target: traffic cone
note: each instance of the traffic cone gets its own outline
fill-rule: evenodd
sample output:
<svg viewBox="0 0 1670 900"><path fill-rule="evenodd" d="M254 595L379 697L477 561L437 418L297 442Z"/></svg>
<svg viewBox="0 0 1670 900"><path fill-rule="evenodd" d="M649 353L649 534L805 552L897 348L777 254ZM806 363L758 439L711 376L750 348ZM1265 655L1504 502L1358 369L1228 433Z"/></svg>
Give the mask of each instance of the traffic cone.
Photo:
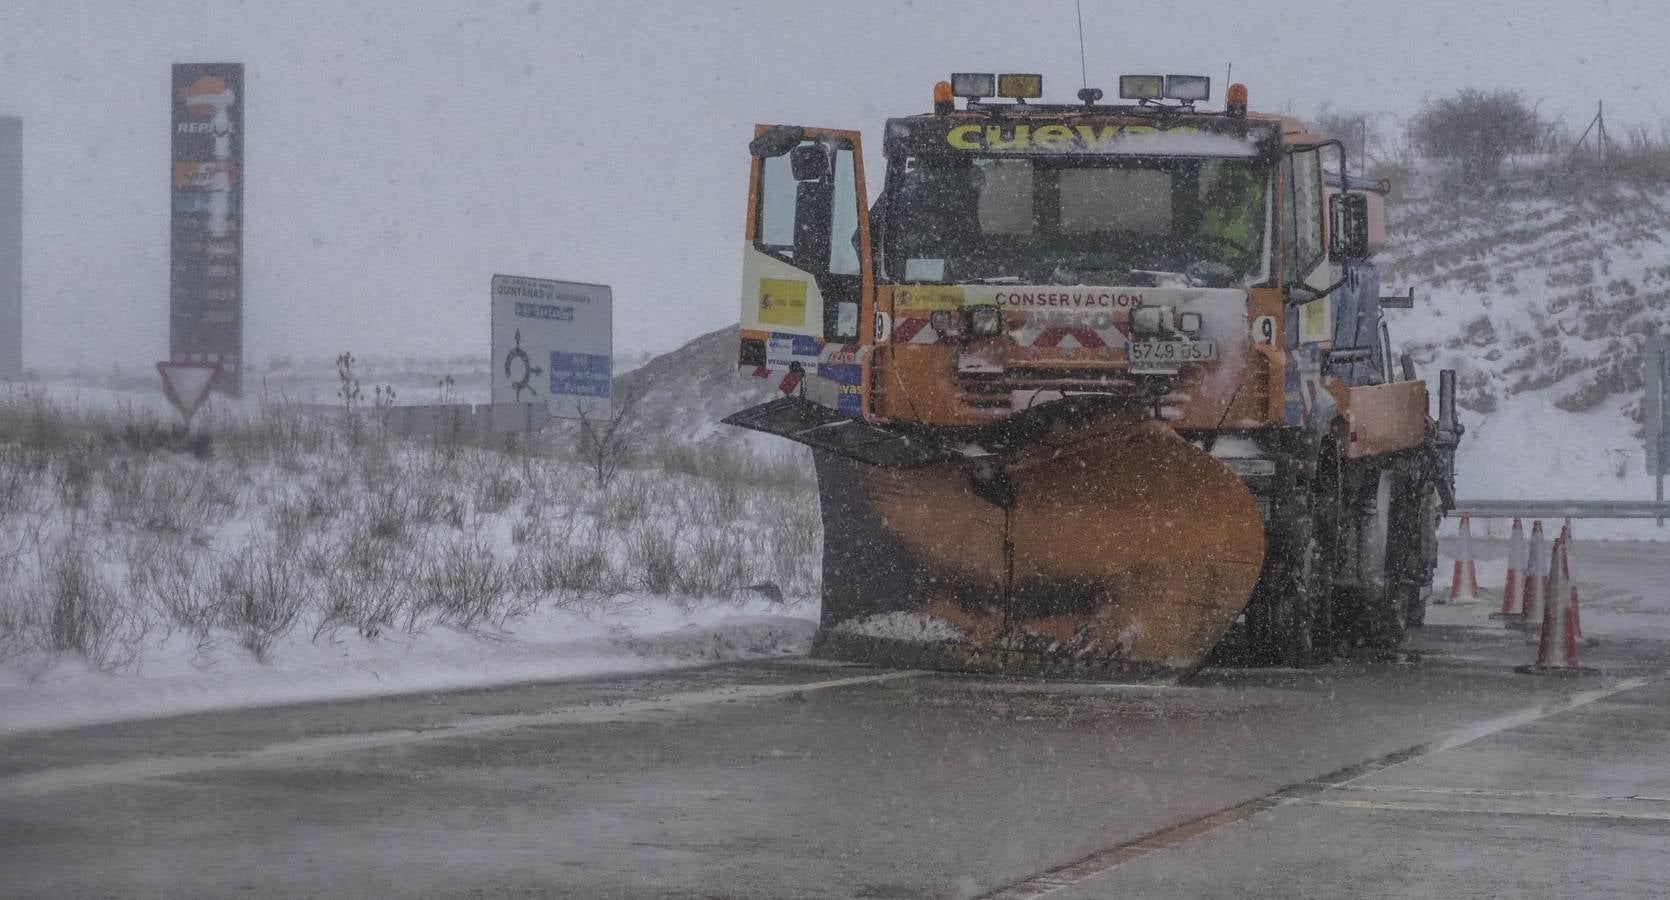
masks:
<svg viewBox="0 0 1670 900"><path fill-rule="evenodd" d="M1577 583L1572 577L1569 557L1571 550L1569 518L1562 535L1560 562L1562 579L1568 587L1569 595L1570 617L1575 641L1593 646L1596 641L1585 638L1582 632L1580 609L1580 594Z"/></svg>
<svg viewBox="0 0 1670 900"><path fill-rule="evenodd" d="M1526 629L1537 629L1542 617L1547 596L1548 558L1545 547L1541 521L1534 521L1526 556L1526 564L1521 576L1522 588L1521 617L1516 622Z"/></svg>
<svg viewBox="0 0 1670 900"><path fill-rule="evenodd" d="M1476 566L1471 549L1470 536L1470 515L1463 513L1460 520L1459 543L1459 551L1454 565L1449 602L1456 602L1462 600L1475 601L1479 599ZM1465 580L1466 594L1462 593Z"/></svg>
<svg viewBox="0 0 1670 900"><path fill-rule="evenodd" d="M1549 576L1551 584L1541 621L1541 630L1536 661L1532 665L1516 667L1517 672L1531 674L1575 675L1593 673L1597 670L1584 667L1579 663L1572 608L1563 567L1557 564L1564 554L1564 539L1556 539L1550 559L1557 562Z"/></svg>
<svg viewBox="0 0 1670 900"><path fill-rule="evenodd" d="M1500 611L1491 615L1492 618L1517 618L1519 614L1515 611L1519 599L1521 579L1521 571L1525 565L1526 550L1524 533L1521 520L1517 516L1513 520L1508 547L1507 566Z"/></svg>

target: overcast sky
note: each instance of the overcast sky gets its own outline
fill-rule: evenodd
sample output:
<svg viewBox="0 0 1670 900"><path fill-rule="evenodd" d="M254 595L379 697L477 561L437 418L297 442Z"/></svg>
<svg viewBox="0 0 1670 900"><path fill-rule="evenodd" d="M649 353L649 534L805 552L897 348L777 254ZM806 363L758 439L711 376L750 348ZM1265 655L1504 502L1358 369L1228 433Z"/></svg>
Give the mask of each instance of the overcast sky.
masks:
<svg viewBox="0 0 1670 900"><path fill-rule="evenodd" d="M747 143L755 121L863 128L873 155L884 118L926 110L933 82L954 70L1043 72L1048 97L1070 99L1080 82L1073 0L1014 2L602 2L543 0L252 2L5 0L0 3L0 113L25 117L25 357L35 367L146 365L167 352L170 63L240 60L246 68L246 344L256 364L276 355L486 353L488 276L500 272L610 283L616 291L616 350L665 349L736 318ZM1604 98L1611 128L1670 122L1670 26L1658 2L1217 0L1083 1L1091 83L1112 90L1119 72L1196 72L1248 82L1254 108L1310 113L1323 106L1402 115L1461 85L1515 88L1579 129Z"/></svg>

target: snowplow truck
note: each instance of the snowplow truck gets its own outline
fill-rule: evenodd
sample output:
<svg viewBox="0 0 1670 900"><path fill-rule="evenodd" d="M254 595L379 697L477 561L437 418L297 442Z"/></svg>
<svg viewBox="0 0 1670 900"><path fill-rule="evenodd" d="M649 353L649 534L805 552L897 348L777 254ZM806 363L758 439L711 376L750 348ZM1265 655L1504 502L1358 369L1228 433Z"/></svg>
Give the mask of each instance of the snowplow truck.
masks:
<svg viewBox="0 0 1670 900"><path fill-rule="evenodd" d="M1453 506L1453 458L1458 436L1451 371L1441 373L1437 417L1407 355L1395 361L1381 310L1413 299L1383 296L1372 257L1384 240L1383 187L1353 177L1342 146L1289 117L1249 112L1245 85L1231 85L1222 109L1208 109L1210 81L1200 76L1123 76L1117 104L1086 88L1072 104L1043 103L1040 76L969 73L935 85L932 112L887 120L882 144L887 174L872 206L858 131L760 124L751 143L738 362L742 377L769 380L783 395L724 420L811 446L824 532L821 622L814 654L887 665L1076 678L1157 678L1186 676L1215 653L1273 664L1309 664L1351 647L1394 648L1422 613L1434 570L1438 519Z"/></svg>

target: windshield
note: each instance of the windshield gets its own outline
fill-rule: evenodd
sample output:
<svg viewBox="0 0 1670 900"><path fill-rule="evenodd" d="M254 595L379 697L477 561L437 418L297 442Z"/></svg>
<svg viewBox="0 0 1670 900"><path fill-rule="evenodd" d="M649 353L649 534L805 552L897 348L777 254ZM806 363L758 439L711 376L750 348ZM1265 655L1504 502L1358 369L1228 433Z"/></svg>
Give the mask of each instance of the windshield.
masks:
<svg viewBox="0 0 1670 900"><path fill-rule="evenodd" d="M1268 175L1262 164L1253 160L1205 158L1029 158L924 156L904 158L895 164L889 186L884 252L887 275L894 281L943 282L1006 280L1033 283L1118 283L1139 270L1179 273L1207 285L1240 284L1264 270Z"/></svg>

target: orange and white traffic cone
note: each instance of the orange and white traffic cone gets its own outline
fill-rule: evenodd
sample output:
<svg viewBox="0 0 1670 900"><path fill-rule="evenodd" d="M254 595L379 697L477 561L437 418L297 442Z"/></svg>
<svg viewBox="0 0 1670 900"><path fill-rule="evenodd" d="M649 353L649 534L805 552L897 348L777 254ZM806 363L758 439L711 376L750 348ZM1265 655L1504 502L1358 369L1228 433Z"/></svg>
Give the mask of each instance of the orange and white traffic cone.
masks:
<svg viewBox="0 0 1670 900"><path fill-rule="evenodd" d="M1571 530L1568 518L1561 541L1560 567L1562 580L1568 587L1569 595L1570 617L1575 641L1593 646L1597 641L1585 638L1582 631L1580 609L1580 594L1577 583L1572 577L1570 560L1571 546Z"/></svg>
<svg viewBox="0 0 1670 900"><path fill-rule="evenodd" d="M1574 610L1569 602L1570 597L1562 567L1557 562L1564 556L1564 541L1556 540L1551 557L1556 563L1550 576L1551 583L1541 622L1541 630L1536 661L1532 665L1516 667L1517 673L1573 675L1593 673L1597 670L1584 667L1579 663L1576 637L1573 619Z"/></svg>
<svg viewBox="0 0 1670 900"><path fill-rule="evenodd" d="M1449 599L1451 603L1462 600L1475 601L1479 599L1479 592L1475 561L1472 553L1470 537L1470 515L1463 513L1460 520L1459 541L1459 552L1455 560Z"/></svg>
<svg viewBox="0 0 1670 900"><path fill-rule="evenodd" d="M1519 517L1514 517L1508 547L1507 567L1500 611L1491 615L1492 618L1508 618L1517 619L1520 615L1516 610L1519 606L1522 570L1526 567L1527 551L1522 523Z"/></svg>
<svg viewBox="0 0 1670 900"><path fill-rule="evenodd" d="M1522 575L1522 592L1521 619L1508 624L1518 624L1527 630L1536 629L1540 624L1546 604L1547 592L1548 565L1550 557L1545 546L1541 522L1534 520L1526 558L1526 565Z"/></svg>

